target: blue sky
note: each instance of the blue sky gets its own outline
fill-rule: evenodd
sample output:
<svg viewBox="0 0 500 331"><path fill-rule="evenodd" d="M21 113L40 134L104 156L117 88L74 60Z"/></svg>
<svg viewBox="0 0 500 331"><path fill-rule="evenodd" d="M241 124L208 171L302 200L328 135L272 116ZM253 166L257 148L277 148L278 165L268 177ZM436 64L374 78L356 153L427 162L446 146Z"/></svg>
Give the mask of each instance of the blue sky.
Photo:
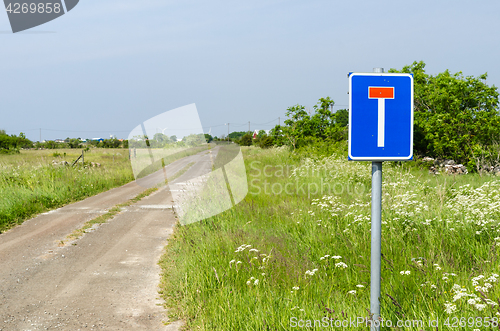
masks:
<svg viewBox="0 0 500 331"><path fill-rule="evenodd" d="M41 127L43 139L74 137L107 137L110 133L124 139L132 129L146 120L171 109L195 103L206 133L211 127L215 136L228 131L224 123L230 122L230 131L246 131L250 120L252 129L269 129L276 123L279 116L283 122L287 107L297 104L312 108L319 98L329 96L336 102L336 109L347 107L348 72L371 72L374 67L399 68L414 61L424 60L428 74L436 74L445 70L476 76L488 72L488 84L500 85L499 36L500 28L500 1L294 1L276 0L254 1L82 0L71 12L53 21L23 33L11 34L6 12L0 12L0 128L14 134L24 131L31 140L38 140Z"/></svg>

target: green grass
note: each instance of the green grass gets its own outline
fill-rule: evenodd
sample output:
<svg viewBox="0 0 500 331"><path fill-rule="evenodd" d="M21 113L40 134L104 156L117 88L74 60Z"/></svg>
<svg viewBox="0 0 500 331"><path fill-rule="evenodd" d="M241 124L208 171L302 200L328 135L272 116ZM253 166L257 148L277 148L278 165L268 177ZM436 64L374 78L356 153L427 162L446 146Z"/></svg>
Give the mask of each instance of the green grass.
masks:
<svg viewBox="0 0 500 331"><path fill-rule="evenodd" d="M323 158L310 151L306 154L293 154L284 149L265 150L250 148L244 150L250 192L241 203L226 212L200 222L177 227L160 263L163 269L161 292L173 318L185 319L189 330L292 330L291 321L331 319L335 321L369 317L370 301L370 206L371 168L369 162L347 162L345 155ZM494 274L500 274L498 251L500 244L500 182L498 177L471 174L464 176L431 175L410 165L385 162L383 172L382 279L381 316L396 325L397 320L423 320L425 327L407 326L398 330L427 330L429 320L439 319L439 330L457 330L445 325L446 318L451 325L455 318L500 318L499 301L500 287ZM486 329L475 320L464 329ZM321 329L313 326L305 329Z"/></svg>
<svg viewBox="0 0 500 331"><path fill-rule="evenodd" d="M134 179L128 156L128 150L120 149L92 149L85 153L85 167L81 166L81 161L73 167L69 166L53 165L52 161L60 162L65 161L71 164L81 155L81 150L27 150L15 155L0 155L0 231L4 231L39 213L77 201L124 184ZM100 163L102 167L89 167L90 162Z"/></svg>

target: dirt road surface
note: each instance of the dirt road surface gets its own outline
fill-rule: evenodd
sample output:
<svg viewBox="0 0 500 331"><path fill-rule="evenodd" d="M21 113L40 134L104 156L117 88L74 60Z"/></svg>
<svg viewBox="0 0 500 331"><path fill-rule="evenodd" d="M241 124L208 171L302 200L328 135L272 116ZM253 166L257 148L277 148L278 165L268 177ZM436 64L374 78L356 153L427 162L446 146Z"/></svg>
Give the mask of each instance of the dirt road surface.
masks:
<svg viewBox="0 0 500 331"><path fill-rule="evenodd" d="M172 208L172 201L169 189L165 187L136 203L123 209L120 213L106 223L94 228L78 240L60 247L61 240L88 221L104 213L109 209L134 197L146 189L133 182L90 198L38 216L0 235L0 330L178 330L182 322L176 321L166 326L163 322L169 322L158 293L158 287L161 270L157 264L176 222ZM187 172L173 182L179 182L194 172L204 172L211 167L210 155L204 152L175 162L166 167L167 175L171 177L190 163L195 163Z"/></svg>

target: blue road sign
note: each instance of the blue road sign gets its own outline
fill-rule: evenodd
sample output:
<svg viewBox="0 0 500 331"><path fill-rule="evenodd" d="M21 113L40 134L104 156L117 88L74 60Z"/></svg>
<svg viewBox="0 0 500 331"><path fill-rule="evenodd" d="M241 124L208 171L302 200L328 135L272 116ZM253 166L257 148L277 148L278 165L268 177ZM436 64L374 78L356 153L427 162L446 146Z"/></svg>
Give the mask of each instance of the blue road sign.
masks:
<svg viewBox="0 0 500 331"><path fill-rule="evenodd" d="M350 73L349 78L349 105L350 109L349 116L349 160L366 161L386 161L411 160L413 156L413 78L412 74L388 73Z"/></svg>

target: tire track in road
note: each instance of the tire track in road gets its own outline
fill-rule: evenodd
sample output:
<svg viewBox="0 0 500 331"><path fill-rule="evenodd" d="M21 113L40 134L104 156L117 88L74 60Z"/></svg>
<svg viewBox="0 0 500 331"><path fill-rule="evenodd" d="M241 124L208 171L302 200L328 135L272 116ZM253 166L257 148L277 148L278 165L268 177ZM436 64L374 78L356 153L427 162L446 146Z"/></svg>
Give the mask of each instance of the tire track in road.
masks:
<svg viewBox="0 0 500 331"><path fill-rule="evenodd" d="M173 202L169 188L165 187L136 203L124 208L120 213L68 246L58 247L58 243L75 230L82 227L85 223L118 204L127 201L145 190L133 182L85 200L38 216L0 235L0 314L0 330L99 330L178 330L181 321L165 326L163 322L167 320L158 292L161 271L157 263L176 223L173 211L169 208ZM187 172L197 172L211 164L206 160L211 156L205 152L175 162L165 168L170 177L191 162L196 162Z"/></svg>

